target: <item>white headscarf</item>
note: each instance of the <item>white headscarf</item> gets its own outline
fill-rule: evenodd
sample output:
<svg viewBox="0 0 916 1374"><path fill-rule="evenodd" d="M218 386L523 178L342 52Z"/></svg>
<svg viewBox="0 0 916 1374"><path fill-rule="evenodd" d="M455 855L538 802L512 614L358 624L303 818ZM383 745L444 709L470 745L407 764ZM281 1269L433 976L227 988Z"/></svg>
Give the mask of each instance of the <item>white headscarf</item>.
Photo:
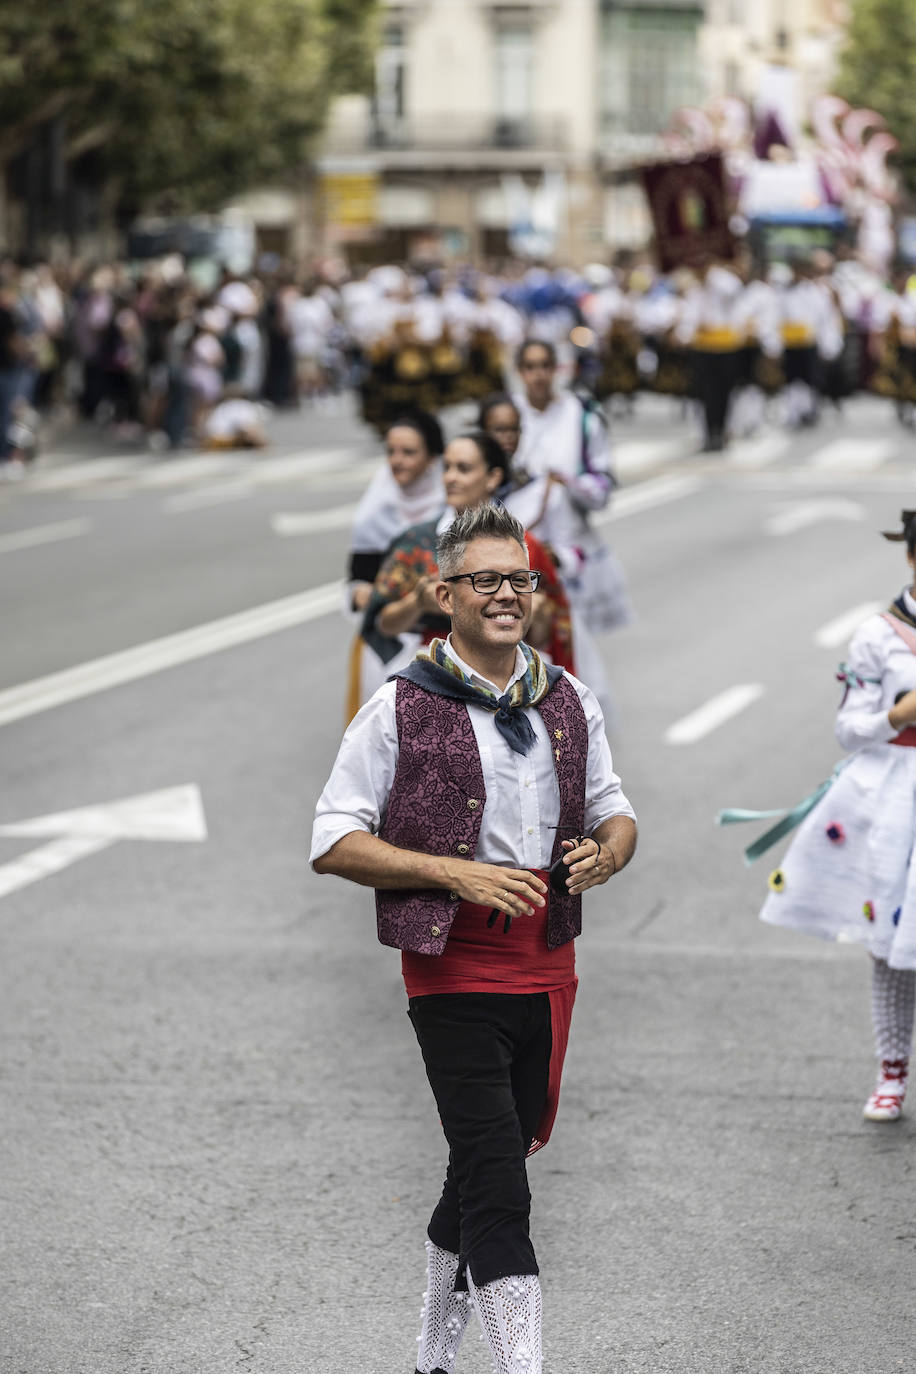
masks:
<svg viewBox="0 0 916 1374"><path fill-rule="evenodd" d="M350 552L383 552L408 527L431 519L442 511L445 501L440 459L435 459L414 482L405 488L400 487L393 477L387 462L383 463L373 477L358 505L351 532Z"/></svg>

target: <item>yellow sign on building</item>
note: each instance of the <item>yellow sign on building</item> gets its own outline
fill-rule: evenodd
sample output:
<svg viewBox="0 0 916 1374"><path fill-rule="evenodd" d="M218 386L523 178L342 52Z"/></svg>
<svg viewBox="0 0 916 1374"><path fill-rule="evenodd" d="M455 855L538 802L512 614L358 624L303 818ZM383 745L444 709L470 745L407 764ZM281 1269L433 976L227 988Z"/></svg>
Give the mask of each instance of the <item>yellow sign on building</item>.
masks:
<svg viewBox="0 0 916 1374"><path fill-rule="evenodd" d="M373 172L323 172L321 179L321 190L324 207L324 222L328 225L349 228L371 228L376 224L378 212L378 175Z"/></svg>

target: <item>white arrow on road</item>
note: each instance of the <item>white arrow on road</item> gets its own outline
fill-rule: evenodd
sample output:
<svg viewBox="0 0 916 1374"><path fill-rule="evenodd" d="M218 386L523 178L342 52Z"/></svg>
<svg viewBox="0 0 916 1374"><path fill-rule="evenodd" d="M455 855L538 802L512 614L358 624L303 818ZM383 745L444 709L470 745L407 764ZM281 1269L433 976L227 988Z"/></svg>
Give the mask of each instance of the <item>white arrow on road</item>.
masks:
<svg viewBox="0 0 916 1374"><path fill-rule="evenodd" d="M0 868L0 898L63 869L78 860L126 839L174 842L201 842L207 839L207 829L200 792L196 785L188 784L111 802L43 816L0 826L0 837L57 837Z"/></svg>
<svg viewBox="0 0 916 1374"><path fill-rule="evenodd" d="M827 498L820 500L803 501L790 504L766 520L764 528L767 534L781 536L791 534L824 520L859 521L865 519L866 509L858 503L841 498Z"/></svg>

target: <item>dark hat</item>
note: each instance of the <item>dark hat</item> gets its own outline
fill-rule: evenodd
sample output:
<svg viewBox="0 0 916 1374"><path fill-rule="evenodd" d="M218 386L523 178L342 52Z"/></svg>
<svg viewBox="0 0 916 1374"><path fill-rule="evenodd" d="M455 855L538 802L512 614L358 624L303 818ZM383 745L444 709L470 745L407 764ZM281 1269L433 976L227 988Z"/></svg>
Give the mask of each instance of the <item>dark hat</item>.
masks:
<svg viewBox="0 0 916 1374"><path fill-rule="evenodd" d="M887 531L881 531L884 538L889 541L896 542L902 542L907 540L910 529L911 523L916 517L916 510L908 510L904 509L901 513L902 530L893 532Z"/></svg>

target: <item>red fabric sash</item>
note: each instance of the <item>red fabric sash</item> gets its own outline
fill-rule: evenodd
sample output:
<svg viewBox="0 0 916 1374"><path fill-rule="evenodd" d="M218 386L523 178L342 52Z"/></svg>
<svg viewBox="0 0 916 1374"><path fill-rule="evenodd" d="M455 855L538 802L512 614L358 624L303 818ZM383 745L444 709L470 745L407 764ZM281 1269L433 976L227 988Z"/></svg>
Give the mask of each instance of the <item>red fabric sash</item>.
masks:
<svg viewBox="0 0 916 1374"><path fill-rule="evenodd" d="M446 993L495 993L526 994L546 992L550 1002L552 1039L545 1104L528 1154L541 1149L548 1142L557 1113L562 1073L577 988L575 969L575 943L572 939L552 950L547 947L547 907L535 909L529 916L515 918L508 932L504 932L504 918L501 912L493 926L487 926L491 908L462 901L459 906L443 953L437 957L402 950L402 969L408 998ZM533 870L545 882L549 881L546 871Z"/></svg>

